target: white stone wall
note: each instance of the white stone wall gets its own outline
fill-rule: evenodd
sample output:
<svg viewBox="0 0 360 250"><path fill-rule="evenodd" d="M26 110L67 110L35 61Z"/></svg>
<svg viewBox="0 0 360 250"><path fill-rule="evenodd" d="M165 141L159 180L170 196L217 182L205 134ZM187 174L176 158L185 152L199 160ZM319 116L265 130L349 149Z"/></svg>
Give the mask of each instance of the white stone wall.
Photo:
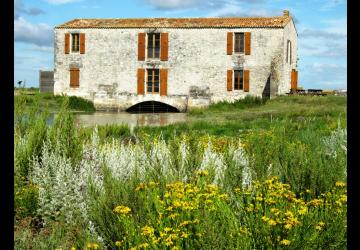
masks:
<svg viewBox="0 0 360 250"><path fill-rule="evenodd" d="M291 70L294 69L298 70L297 69L297 32L295 27L293 21L291 21L284 27L283 44L284 42L283 51L284 56L283 59L283 70L284 74L282 79L282 83L279 87L278 95L279 94L280 95L289 92L289 91L291 87ZM287 44L288 39L289 40L291 41L291 65L290 62L286 62Z"/></svg>
<svg viewBox="0 0 360 250"><path fill-rule="evenodd" d="M123 110L137 103L147 100L157 100L174 106L182 110L196 106L203 106L213 102L225 100L232 101L243 97L248 94L261 97L266 82L271 72L271 61L276 53L285 58L286 48L286 42L284 47L285 33L292 33L292 27L287 25L286 30L279 28L208 29L157 29L156 32L167 32L169 36L169 61L137 61L138 33L153 31L149 29L55 29L55 55L54 90L55 94L77 95L93 100L98 108L110 107L114 109ZM151 95L137 96L137 68L168 68L167 96ZM227 32L251 32L251 55L238 54L226 55ZM227 70L238 67L250 70L250 92L245 92L238 90L228 92L226 86ZM64 54L64 36L65 32L77 32L86 33L85 54ZM80 87L72 90L69 85L70 77L69 69L73 66L80 68ZM281 79L271 84L279 85L279 94L285 91L286 72L280 72ZM190 90L194 88L207 91L208 95L195 97L189 96ZM280 71L289 69L281 66ZM296 52L292 61L296 61Z"/></svg>

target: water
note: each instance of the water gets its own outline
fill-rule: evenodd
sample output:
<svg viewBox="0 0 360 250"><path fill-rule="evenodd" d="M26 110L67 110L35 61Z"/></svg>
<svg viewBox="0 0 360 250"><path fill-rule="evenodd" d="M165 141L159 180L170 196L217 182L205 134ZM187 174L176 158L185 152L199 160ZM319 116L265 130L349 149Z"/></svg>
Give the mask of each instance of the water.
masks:
<svg viewBox="0 0 360 250"><path fill-rule="evenodd" d="M108 112L97 112L90 114L84 114L78 113L74 114L75 122L77 125L81 125L86 127L89 126L111 124L126 124L130 127L141 126L164 126L178 122L186 122L187 120L186 113L150 113L136 114L132 114L125 112L114 113Z"/></svg>

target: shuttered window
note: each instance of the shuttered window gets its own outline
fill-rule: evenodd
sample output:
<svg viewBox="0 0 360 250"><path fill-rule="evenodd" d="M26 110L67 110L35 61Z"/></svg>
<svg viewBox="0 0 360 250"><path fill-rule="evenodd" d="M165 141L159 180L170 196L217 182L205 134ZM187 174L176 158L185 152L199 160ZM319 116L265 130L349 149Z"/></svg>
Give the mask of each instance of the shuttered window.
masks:
<svg viewBox="0 0 360 250"><path fill-rule="evenodd" d="M80 44L80 34L78 33L72 33L71 36L71 52L79 52Z"/></svg>
<svg viewBox="0 0 360 250"><path fill-rule="evenodd" d="M159 93L159 69L147 69L147 76L146 85L147 93Z"/></svg>
<svg viewBox="0 0 360 250"><path fill-rule="evenodd" d="M244 33L235 33L235 47L234 51L238 53L244 53L245 42L245 38L243 37L245 37Z"/></svg>
<svg viewBox="0 0 360 250"><path fill-rule="evenodd" d="M80 75L79 72L79 68L71 68L70 71L70 87L79 87L79 79Z"/></svg>
<svg viewBox="0 0 360 250"><path fill-rule="evenodd" d="M243 72L244 74L243 70L234 70L234 90L243 90L243 85L244 81Z"/></svg>
<svg viewBox="0 0 360 250"><path fill-rule="evenodd" d="M147 40L147 57L151 59L159 58L160 56L160 33L148 33Z"/></svg>

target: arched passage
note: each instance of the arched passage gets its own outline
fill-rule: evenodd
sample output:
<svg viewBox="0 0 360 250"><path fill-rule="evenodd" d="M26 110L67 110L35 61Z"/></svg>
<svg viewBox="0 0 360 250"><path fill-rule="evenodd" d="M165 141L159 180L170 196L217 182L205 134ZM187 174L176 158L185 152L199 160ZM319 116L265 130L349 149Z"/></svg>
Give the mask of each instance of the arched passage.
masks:
<svg viewBox="0 0 360 250"><path fill-rule="evenodd" d="M126 112L133 113L159 113L172 112L172 113L176 112L176 113L180 112L178 109L172 106L165 103L154 101L144 101L146 102L141 102L134 105L130 107L126 110Z"/></svg>

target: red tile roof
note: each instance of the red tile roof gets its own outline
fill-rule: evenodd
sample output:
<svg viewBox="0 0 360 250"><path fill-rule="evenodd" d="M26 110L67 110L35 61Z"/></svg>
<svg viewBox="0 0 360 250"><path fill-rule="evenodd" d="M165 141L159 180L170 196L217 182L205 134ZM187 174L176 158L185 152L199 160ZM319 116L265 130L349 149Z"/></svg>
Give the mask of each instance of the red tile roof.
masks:
<svg viewBox="0 0 360 250"><path fill-rule="evenodd" d="M230 17L208 18L135 18L129 18L123 19L119 18L115 19L75 19L55 27L60 29L63 28L221 28L254 27L284 27L291 19L291 17L284 15L285 16L269 17Z"/></svg>

